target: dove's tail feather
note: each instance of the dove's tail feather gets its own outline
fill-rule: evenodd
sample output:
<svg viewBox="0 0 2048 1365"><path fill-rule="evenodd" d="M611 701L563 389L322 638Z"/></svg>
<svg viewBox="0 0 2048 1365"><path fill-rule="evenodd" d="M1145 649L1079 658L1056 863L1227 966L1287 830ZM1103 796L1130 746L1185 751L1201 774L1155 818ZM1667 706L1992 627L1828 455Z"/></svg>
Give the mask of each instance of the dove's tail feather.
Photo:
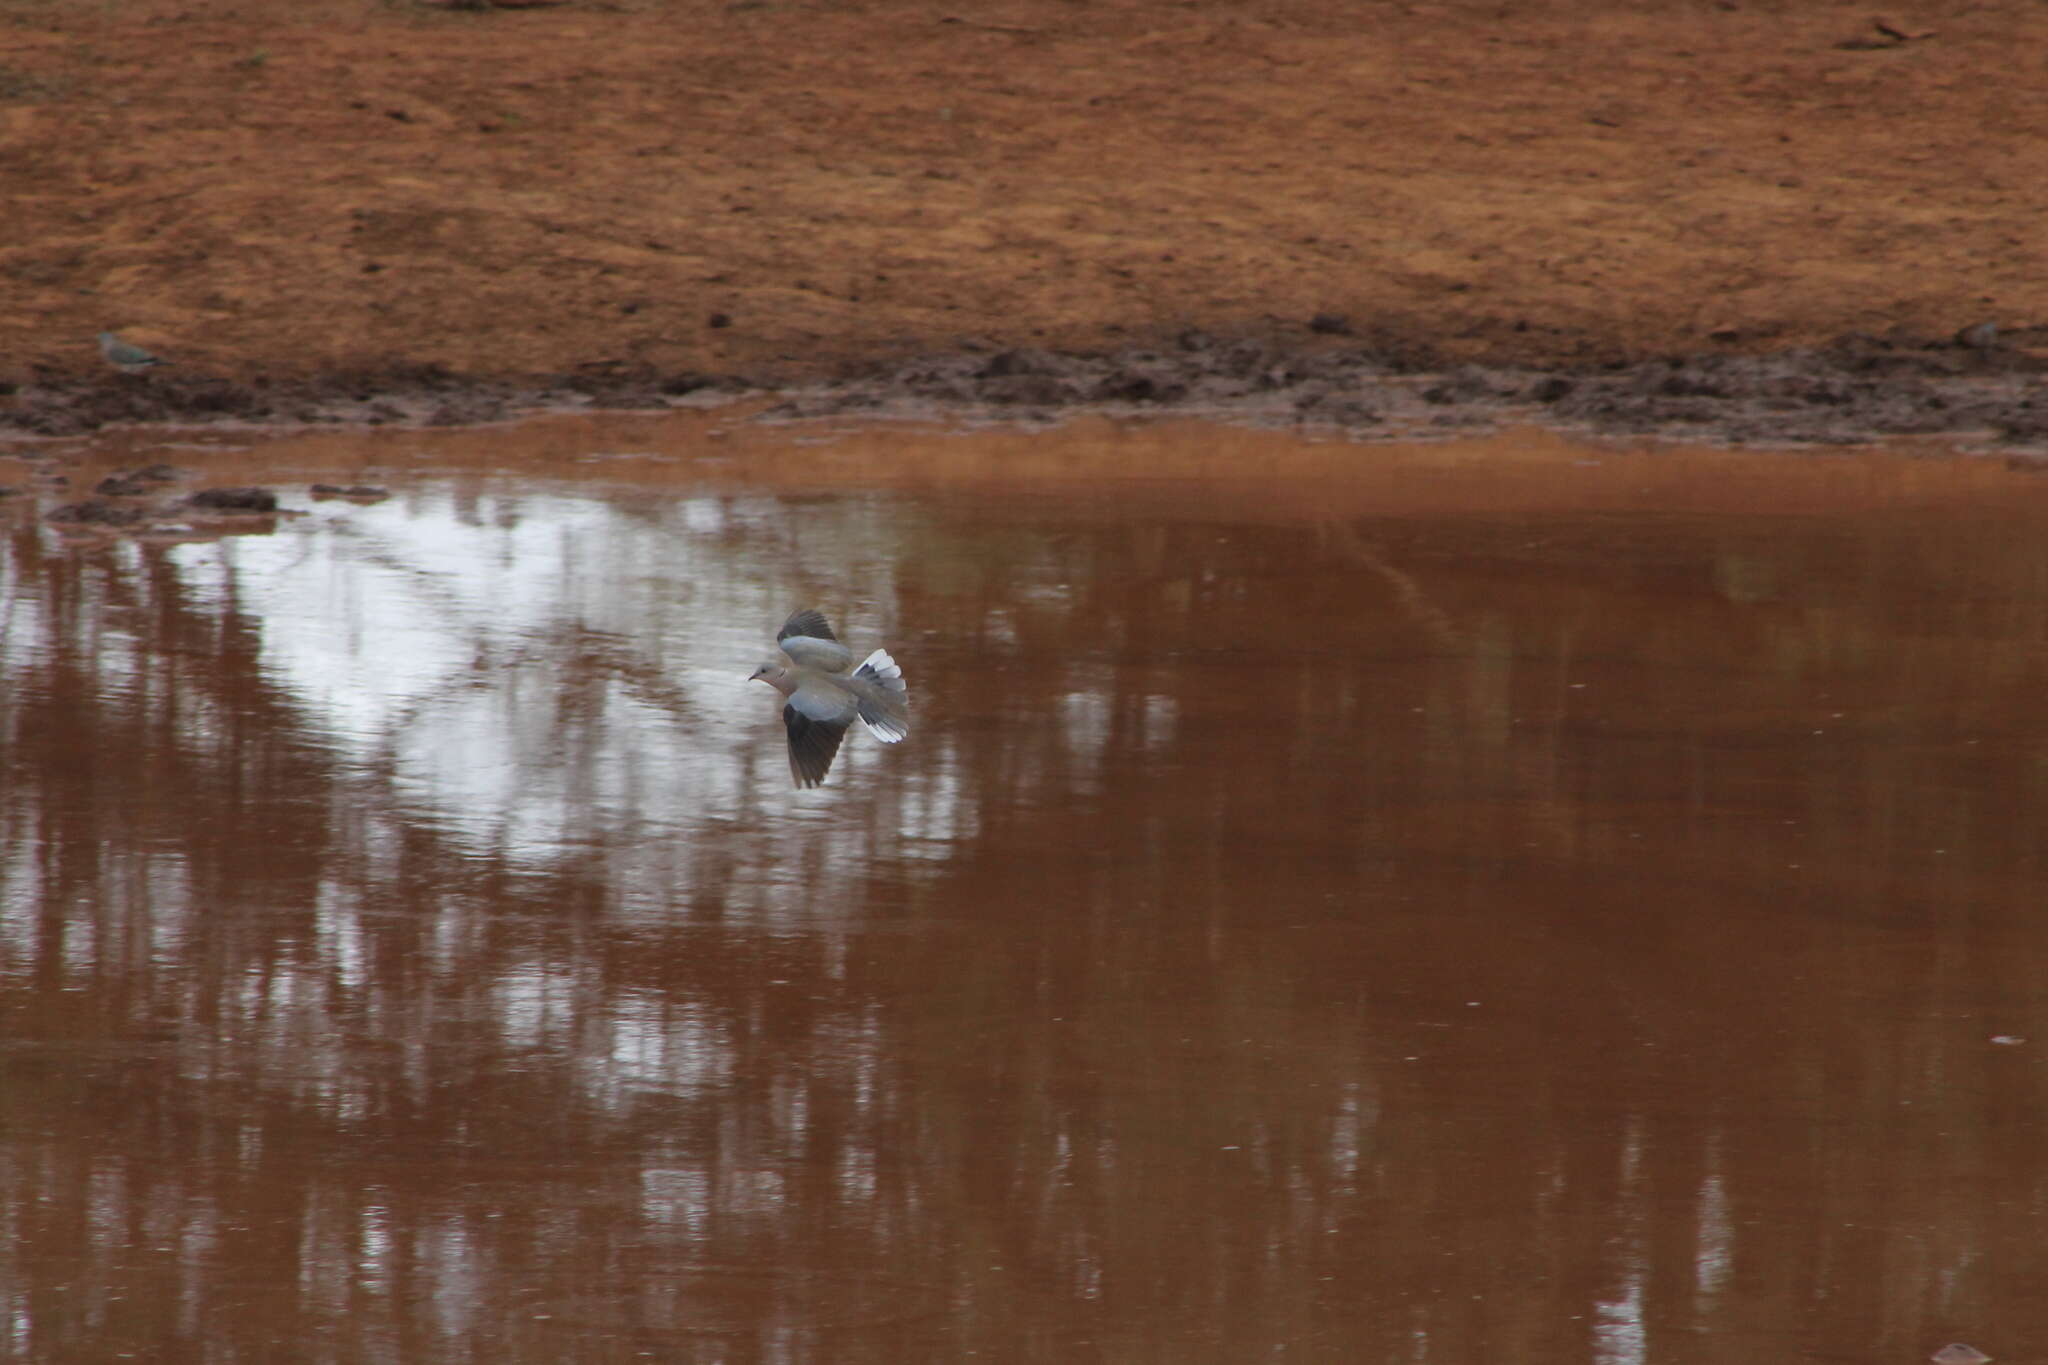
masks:
<svg viewBox="0 0 2048 1365"><path fill-rule="evenodd" d="M885 650L876 650L851 674L854 681L868 685L855 689L859 717L878 739L887 743L895 743L907 737L909 724L907 687L899 667Z"/></svg>

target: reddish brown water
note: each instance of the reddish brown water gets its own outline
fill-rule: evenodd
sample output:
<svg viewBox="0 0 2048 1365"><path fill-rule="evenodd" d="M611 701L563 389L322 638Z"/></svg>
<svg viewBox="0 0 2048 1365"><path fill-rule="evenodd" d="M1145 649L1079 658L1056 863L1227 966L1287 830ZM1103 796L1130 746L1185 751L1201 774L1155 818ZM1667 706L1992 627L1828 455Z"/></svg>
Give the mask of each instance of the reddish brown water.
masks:
<svg viewBox="0 0 2048 1365"><path fill-rule="evenodd" d="M9 512L0 643L0 1358L708 1362L1915 1361L1956 1337L1998 1356L2037 1356L2048 1336L2048 918L2048 480L1981 459L1582 450L1542 436L1404 450L1301 444L1277 434L1085 424L1057 434L812 433L624 418L435 437L385 433L169 457L228 479L370 478L395 492L215 543L67 542ZM917 729L900 747L853 735L824 789L789 789L773 695L744 681L791 606L823 605L856 647L887 644L911 680Z"/></svg>

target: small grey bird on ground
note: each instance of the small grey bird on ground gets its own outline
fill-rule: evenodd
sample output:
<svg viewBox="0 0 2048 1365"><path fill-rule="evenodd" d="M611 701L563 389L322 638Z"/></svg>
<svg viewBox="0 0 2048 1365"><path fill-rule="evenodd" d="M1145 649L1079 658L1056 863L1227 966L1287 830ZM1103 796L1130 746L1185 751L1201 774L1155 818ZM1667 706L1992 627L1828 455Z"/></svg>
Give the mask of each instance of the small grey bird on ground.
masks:
<svg viewBox="0 0 2048 1365"><path fill-rule="evenodd" d="M815 787L822 782L850 725L858 717L882 743L895 743L908 736L908 690L899 667L885 650L875 650L856 669L850 649L836 639L824 615L813 608L794 611L777 634L780 655L758 667L748 680L765 680L786 698L782 713L787 732L790 767L796 787Z"/></svg>
<svg viewBox="0 0 2048 1365"><path fill-rule="evenodd" d="M105 331L98 335L99 349L106 360L124 373L137 374L157 366L174 363L156 356L146 349L124 341L112 331Z"/></svg>

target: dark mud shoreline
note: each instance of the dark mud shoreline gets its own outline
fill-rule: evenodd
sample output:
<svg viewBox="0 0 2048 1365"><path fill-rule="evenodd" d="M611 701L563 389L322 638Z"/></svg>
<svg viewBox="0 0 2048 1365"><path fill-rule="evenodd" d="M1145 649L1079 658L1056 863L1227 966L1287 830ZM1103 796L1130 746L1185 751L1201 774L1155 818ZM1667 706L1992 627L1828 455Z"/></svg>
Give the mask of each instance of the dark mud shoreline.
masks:
<svg viewBox="0 0 2048 1365"><path fill-rule="evenodd" d="M1577 369L1446 365L1424 349L1342 344L1299 348L1188 331L1157 347L1084 354L974 345L800 386L733 375L634 373L611 365L550 377L478 379L431 367L399 367L312 379L242 382L179 371L53 379L0 397L0 437L67 437L121 424L476 425L550 410L659 408L750 397L773 400L761 417L788 420L859 416L1037 422L1088 411L1289 423L1342 430L1357 439L1405 439L1437 431L1532 423L1613 436L1646 436L1728 444L1835 445L1905 437L1958 439L2029 451L2048 447L2048 362L2019 342L1851 335L1826 346L1761 355L1702 354ZM1342 320L1318 320L1318 331L1342 333Z"/></svg>

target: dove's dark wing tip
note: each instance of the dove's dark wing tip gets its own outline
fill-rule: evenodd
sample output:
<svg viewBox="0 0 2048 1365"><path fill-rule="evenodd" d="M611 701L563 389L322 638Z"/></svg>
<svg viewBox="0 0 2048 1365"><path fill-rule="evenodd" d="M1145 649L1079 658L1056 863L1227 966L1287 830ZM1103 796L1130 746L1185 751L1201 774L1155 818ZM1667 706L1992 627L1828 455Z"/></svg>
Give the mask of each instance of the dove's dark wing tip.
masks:
<svg viewBox="0 0 2048 1365"><path fill-rule="evenodd" d="M851 719L839 722L822 721L811 718L791 704L783 707L783 717L787 731L790 766L795 785L800 788L815 787L823 781L836 755Z"/></svg>
<svg viewBox="0 0 2048 1365"><path fill-rule="evenodd" d="M837 640L823 613L815 609L801 609L792 613L776 635L778 642L797 636L827 640Z"/></svg>

